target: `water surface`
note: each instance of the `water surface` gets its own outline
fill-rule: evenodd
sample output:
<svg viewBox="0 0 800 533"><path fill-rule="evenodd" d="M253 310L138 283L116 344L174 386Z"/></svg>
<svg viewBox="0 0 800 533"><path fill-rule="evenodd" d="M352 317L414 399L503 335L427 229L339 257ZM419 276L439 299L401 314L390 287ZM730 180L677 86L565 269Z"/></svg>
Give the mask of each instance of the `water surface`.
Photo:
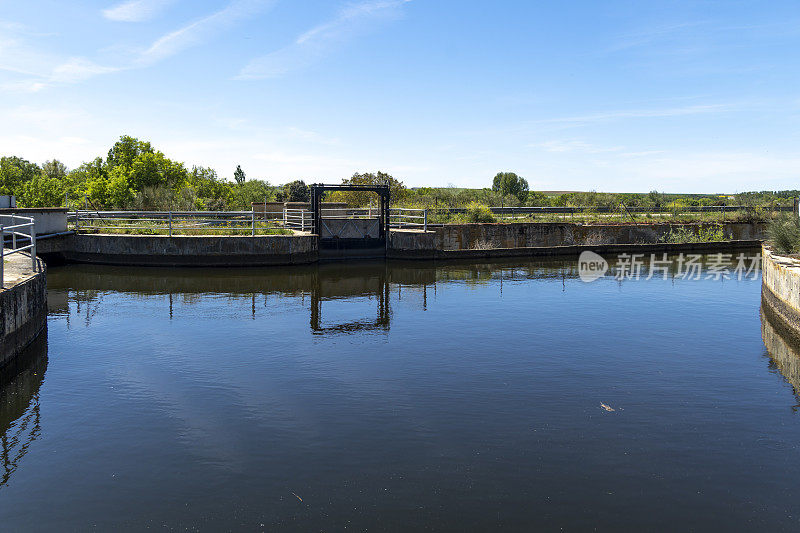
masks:
<svg viewBox="0 0 800 533"><path fill-rule="evenodd" d="M486 264L380 263L322 265L287 269L154 269L70 266L50 269L48 335L32 347L17 376L0 385L0 431L3 447L0 487L0 522L4 531L169 528L211 530L409 530L654 529L796 530L800 525L800 423L793 347L763 328L760 312L760 279L654 279L579 281L575 261L541 262L516 260Z"/></svg>

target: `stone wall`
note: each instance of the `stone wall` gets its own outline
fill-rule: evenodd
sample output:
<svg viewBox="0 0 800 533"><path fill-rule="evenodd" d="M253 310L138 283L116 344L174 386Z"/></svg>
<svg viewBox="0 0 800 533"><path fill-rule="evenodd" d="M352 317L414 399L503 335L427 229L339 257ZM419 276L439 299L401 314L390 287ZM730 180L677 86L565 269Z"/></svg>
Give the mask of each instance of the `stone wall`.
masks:
<svg viewBox="0 0 800 533"><path fill-rule="evenodd" d="M18 277L11 283L6 282L6 289L0 289L0 369L8 364L43 331L46 325L47 308L46 275L43 262L39 261L39 271L35 273L31 270L30 257L14 254L6 258L6 276L13 269L17 271Z"/></svg>

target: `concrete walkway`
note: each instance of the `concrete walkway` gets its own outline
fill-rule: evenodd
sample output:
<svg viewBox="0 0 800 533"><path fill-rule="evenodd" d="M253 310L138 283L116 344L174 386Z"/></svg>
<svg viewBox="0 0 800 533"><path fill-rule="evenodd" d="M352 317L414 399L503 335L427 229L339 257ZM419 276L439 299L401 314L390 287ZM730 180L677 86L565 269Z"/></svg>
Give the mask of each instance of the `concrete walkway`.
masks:
<svg viewBox="0 0 800 533"><path fill-rule="evenodd" d="M23 253L16 253L8 256L4 256L4 272L2 289L9 289L20 283L26 281L35 275L35 272L33 271L30 256ZM8 248L4 253L8 253Z"/></svg>

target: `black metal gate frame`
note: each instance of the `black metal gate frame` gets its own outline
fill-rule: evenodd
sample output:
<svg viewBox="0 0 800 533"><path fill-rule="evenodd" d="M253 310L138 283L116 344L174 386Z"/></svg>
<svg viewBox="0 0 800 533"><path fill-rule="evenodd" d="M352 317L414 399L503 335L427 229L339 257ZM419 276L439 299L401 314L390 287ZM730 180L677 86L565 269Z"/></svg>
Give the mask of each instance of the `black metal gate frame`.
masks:
<svg viewBox="0 0 800 533"><path fill-rule="evenodd" d="M321 238L322 230L321 199L325 192L330 191L358 191L373 192L379 195L381 200L380 215L379 238L385 240L389 234L389 227L390 219L389 215L390 195L390 187L387 185L337 185L311 184L310 186L312 217L313 215L313 232Z"/></svg>

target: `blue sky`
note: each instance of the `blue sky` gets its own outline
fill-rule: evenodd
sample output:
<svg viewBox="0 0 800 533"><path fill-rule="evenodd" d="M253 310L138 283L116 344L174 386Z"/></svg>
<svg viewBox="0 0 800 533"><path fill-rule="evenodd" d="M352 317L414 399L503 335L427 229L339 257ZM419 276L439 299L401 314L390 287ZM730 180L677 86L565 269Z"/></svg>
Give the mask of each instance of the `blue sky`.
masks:
<svg viewBox="0 0 800 533"><path fill-rule="evenodd" d="M795 1L744 2L735 0L698 2L580 1L575 2L408 0L323 1L305 0L179 0L33 1L0 0L0 155L19 155L38 162L57 157L71 167L104 153L122 133L149 140L169 156L193 164L210 166L229 179L239 163L250 177L282 183L295 179L336 183L356 171L386 170L410 185L488 187L496 171L514 171L527 178L535 190L711 192L800 188L800 4Z"/></svg>

